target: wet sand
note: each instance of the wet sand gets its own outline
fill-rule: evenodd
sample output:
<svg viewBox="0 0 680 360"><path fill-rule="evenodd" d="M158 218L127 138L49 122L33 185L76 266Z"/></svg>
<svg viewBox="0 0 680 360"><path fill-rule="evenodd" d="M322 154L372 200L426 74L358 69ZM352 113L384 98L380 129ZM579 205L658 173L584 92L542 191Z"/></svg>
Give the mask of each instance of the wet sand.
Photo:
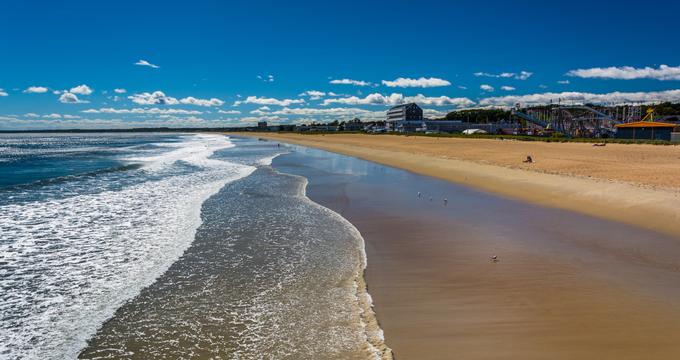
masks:
<svg viewBox="0 0 680 360"><path fill-rule="evenodd" d="M378 136L355 134L310 135L267 133L249 135L324 149L462 184L500 195L556 208L565 209L680 236L680 168L680 146L666 146L609 144L603 148L584 143L552 143L453 138L413 137L386 135ZM521 161L531 154L535 163L527 165Z"/></svg>
<svg viewBox="0 0 680 360"><path fill-rule="evenodd" d="M495 196L451 183L372 163L330 153L303 149L298 153L279 157L273 162L276 169L306 176L309 180L308 197L338 212L358 228L365 240L368 262L365 276L387 344L398 359L667 359L680 356L680 249L679 238L568 211L529 204ZM490 261L492 255L498 255L499 262Z"/></svg>

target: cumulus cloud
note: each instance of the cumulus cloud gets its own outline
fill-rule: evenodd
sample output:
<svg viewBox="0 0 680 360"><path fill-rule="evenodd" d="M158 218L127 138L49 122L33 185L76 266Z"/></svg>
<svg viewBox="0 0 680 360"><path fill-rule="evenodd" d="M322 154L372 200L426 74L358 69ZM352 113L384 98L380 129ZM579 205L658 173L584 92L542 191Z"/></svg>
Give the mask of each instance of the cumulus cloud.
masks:
<svg viewBox="0 0 680 360"><path fill-rule="evenodd" d="M680 66L673 67L666 65L661 65L657 68L647 67L641 68L637 68L629 66L615 67L609 67L603 68L599 67L586 69L578 69L569 71L566 75L574 77L585 78L616 79L622 80L643 79L670 80L680 80Z"/></svg>
<svg viewBox="0 0 680 360"><path fill-rule="evenodd" d="M59 101L62 103L73 104L82 103L86 103L89 101L82 100L77 97L77 95L67 91L64 91L59 98Z"/></svg>
<svg viewBox="0 0 680 360"><path fill-rule="evenodd" d="M522 71L518 73L510 72L505 72L497 74L490 73L484 72L480 72L474 73L475 76L480 77L503 78L513 78L519 80L526 80L532 76L534 73L526 71Z"/></svg>
<svg viewBox="0 0 680 360"><path fill-rule="evenodd" d="M398 93L393 93L389 95L383 95L379 93L372 93L363 98L361 98L354 96L342 98L326 99L324 100L323 105L329 105L335 103L349 105L396 105L404 103L415 102L425 105L442 106L450 105L459 107L472 105L474 102L467 98L451 98L446 96L432 97L428 97L421 94L406 97Z"/></svg>
<svg viewBox="0 0 680 360"><path fill-rule="evenodd" d="M326 95L326 93L321 91L314 90L310 90L299 94L298 96L309 96L310 100L318 100L322 98L322 97Z"/></svg>
<svg viewBox="0 0 680 360"><path fill-rule="evenodd" d="M465 97L453 98L447 96L431 97L427 97L421 94L415 96L405 97L404 100L405 103L415 102L422 105L439 106L445 106L466 107L474 105L474 101L471 100Z"/></svg>
<svg viewBox="0 0 680 360"><path fill-rule="evenodd" d="M31 86L29 87L22 92L26 93L45 93L50 90L46 87L40 86Z"/></svg>
<svg viewBox="0 0 680 360"><path fill-rule="evenodd" d="M153 93L145 92L138 94L134 94L128 97L128 99L137 104L142 105L176 105L180 103L176 98L167 96L161 91L154 91Z"/></svg>
<svg viewBox="0 0 680 360"><path fill-rule="evenodd" d="M135 63L133 64L139 66L144 66L156 69L160 68L160 66L153 64L145 60L141 59Z"/></svg>
<svg viewBox="0 0 680 360"><path fill-rule="evenodd" d="M183 115L197 115L203 113L200 111L189 110L179 109L171 109L149 108L116 109L114 108L101 108L99 109L89 109L81 111L84 113L93 113L100 114L98 113L109 114L151 114L158 115L162 114Z"/></svg>
<svg viewBox="0 0 680 360"><path fill-rule="evenodd" d="M515 87L509 86L503 86L502 85L501 90L506 91L514 91L515 89Z"/></svg>
<svg viewBox="0 0 680 360"><path fill-rule="evenodd" d="M114 92L118 94L122 94L127 92L127 90L123 88L118 88L114 89Z"/></svg>
<svg viewBox="0 0 680 360"><path fill-rule="evenodd" d="M452 84L448 81L443 79L437 78L432 77L428 78L421 77L417 79L408 78L404 78L400 77L392 81L382 80L382 84L388 87L400 87L404 88L409 87L416 87L425 88L436 87L449 86Z"/></svg>
<svg viewBox="0 0 680 360"><path fill-rule="evenodd" d="M641 92L614 92L602 94L598 94L582 92L568 92L554 93L550 92L546 93L523 95L513 95L507 96L486 98L479 101L479 105L484 106L498 106L509 107L519 103L525 106L529 106L544 105L558 102L574 104L584 104L588 103L618 105L638 103L649 104L663 102L667 101L672 102L680 102L680 90L669 90L667 91Z"/></svg>
<svg viewBox="0 0 680 360"><path fill-rule="evenodd" d="M487 84L482 84L481 86L480 84L480 89L487 92L493 92L495 90L494 87L491 86Z"/></svg>
<svg viewBox="0 0 680 360"><path fill-rule="evenodd" d="M332 84L348 85L361 86L373 86L374 84L370 82L345 78L343 79L335 79L330 81L329 83Z"/></svg>
<svg viewBox="0 0 680 360"><path fill-rule="evenodd" d="M221 100L216 98L204 99L200 99L196 98L189 96L191 97L186 97L179 100L180 103L183 104L201 106L220 106L224 104L224 101Z"/></svg>
<svg viewBox="0 0 680 360"><path fill-rule="evenodd" d="M92 94L93 90L88 86L84 84L77 86L70 89L69 92L73 94L82 95L88 95Z"/></svg>
<svg viewBox="0 0 680 360"><path fill-rule="evenodd" d="M236 101L232 106L237 106L244 103L247 104L270 105L283 106L288 106L292 104L298 104L306 102L302 99L285 99L281 100L274 98L270 98L254 96L247 96L246 100L240 101Z"/></svg>
<svg viewBox="0 0 680 360"><path fill-rule="evenodd" d="M404 98L403 94L393 93L387 96L379 93L372 93L363 98L355 96L340 98L329 99L325 99L323 103L324 106L334 103L350 105L392 105L399 104L404 102Z"/></svg>
<svg viewBox="0 0 680 360"><path fill-rule="evenodd" d="M224 110L220 109L219 111L218 109L218 113L223 114L239 114L242 112L238 110Z"/></svg>
<svg viewBox="0 0 680 360"><path fill-rule="evenodd" d="M63 114L54 113L41 115L34 113L26 113L24 117L28 118L32 118L53 119L78 119L81 117L79 116L72 115L68 114Z"/></svg>
<svg viewBox="0 0 680 360"><path fill-rule="evenodd" d="M0 97L4 97L8 96L8 93L4 91L4 90L0 88Z"/></svg>
<svg viewBox="0 0 680 360"><path fill-rule="evenodd" d="M557 81L558 84L562 84L565 85L570 84L570 81L568 80L561 80Z"/></svg>

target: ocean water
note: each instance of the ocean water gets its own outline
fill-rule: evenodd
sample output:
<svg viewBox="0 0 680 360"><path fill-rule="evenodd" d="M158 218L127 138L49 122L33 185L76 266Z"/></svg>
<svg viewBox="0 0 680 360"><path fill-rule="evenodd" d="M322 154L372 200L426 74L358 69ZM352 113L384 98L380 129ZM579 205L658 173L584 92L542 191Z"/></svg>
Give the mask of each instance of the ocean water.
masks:
<svg viewBox="0 0 680 360"><path fill-rule="evenodd" d="M210 358L389 358L373 313L362 275L366 263L361 236L353 226L337 214L309 200L305 195L306 178L276 172L269 166L273 158L290 150L274 143L232 138L221 135L173 134L92 134L82 135L0 135L0 359L137 358L141 359Z"/></svg>

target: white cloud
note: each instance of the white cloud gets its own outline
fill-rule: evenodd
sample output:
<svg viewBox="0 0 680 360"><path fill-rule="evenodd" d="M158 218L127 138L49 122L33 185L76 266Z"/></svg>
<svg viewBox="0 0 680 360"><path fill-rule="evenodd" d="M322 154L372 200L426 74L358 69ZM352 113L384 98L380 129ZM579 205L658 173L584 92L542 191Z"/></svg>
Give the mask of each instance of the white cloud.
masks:
<svg viewBox="0 0 680 360"><path fill-rule="evenodd" d="M322 97L326 95L326 93L321 91L313 90L309 90L297 95L300 96L309 96L310 98L310 100L318 100L322 98Z"/></svg>
<svg viewBox="0 0 680 360"><path fill-rule="evenodd" d="M22 92L27 93L44 93L50 90L46 87L40 86L31 86L29 87Z"/></svg>
<svg viewBox="0 0 680 360"><path fill-rule="evenodd" d="M71 88L69 92L73 94L82 95L88 95L92 94L93 90L88 86L84 84Z"/></svg>
<svg viewBox="0 0 680 360"><path fill-rule="evenodd" d="M344 78L345 79L338 79L332 80L328 83L333 84L349 85L362 86L373 86L374 84L370 82L363 81Z"/></svg>
<svg viewBox="0 0 680 360"><path fill-rule="evenodd" d="M675 90L648 92L614 92L602 94L579 92L544 93L524 95L513 95L507 96L486 98L479 101L479 105L484 106L504 106L509 107L519 103L524 106L545 105L551 102L556 103L561 100L561 104L584 104L588 103L618 105L638 103L649 104L663 102L667 101L672 102L680 102L680 90Z"/></svg>
<svg viewBox="0 0 680 360"><path fill-rule="evenodd" d="M519 80L526 80L534 74L531 72L526 71L522 71L519 73L509 72L505 72L497 74L490 73L484 72L480 72L474 73L475 76L480 77L504 78L513 78Z"/></svg>
<svg viewBox="0 0 680 360"><path fill-rule="evenodd" d="M63 114L54 113L41 115L34 113L26 113L23 117L32 118L53 119L77 119L81 117L67 114L61 115Z"/></svg>
<svg viewBox="0 0 680 360"><path fill-rule="evenodd" d="M176 105L180 102L175 98L167 96L161 91L155 91L152 93L144 92L139 94L135 94L127 97L132 101L137 104L142 105Z"/></svg>
<svg viewBox="0 0 680 360"><path fill-rule="evenodd" d="M493 92L495 90L494 87L491 86L487 84L482 84L481 86L480 84L480 89L487 92Z"/></svg>
<svg viewBox="0 0 680 360"><path fill-rule="evenodd" d="M178 115L197 115L203 113L200 111L189 110L179 109L171 109L149 108L116 109L114 108L101 108L99 109L89 109L81 111L84 113L93 113L116 114L153 114L158 115L162 114L167 115L167 114Z"/></svg>
<svg viewBox="0 0 680 360"><path fill-rule="evenodd" d="M400 77L392 81L382 80L382 84L388 87L400 87L404 88L409 87L416 87L425 88L436 87L449 86L452 84L448 81L443 79L435 78L427 78L421 77L417 79L405 78Z"/></svg>
<svg viewBox="0 0 680 360"><path fill-rule="evenodd" d="M427 97L421 94L404 98L404 102L408 103L413 102L417 103L421 105L440 106L445 106L466 107L474 105L474 101L471 100L465 97L451 98L447 96L431 97Z"/></svg>
<svg viewBox="0 0 680 360"><path fill-rule="evenodd" d="M329 99L325 99L323 103L324 106L334 103L350 105L392 105L399 104L404 102L404 98L402 94L394 93L388 96L383 95L379 93L372 93L363 98L355 96L340 98Z"/></svg>
<svg viewBox="0 0 680 360"><path fill-rule="evenodd" d="M8 93L4 91L4 90L0 88L0 97L4 97L8 96Z"/></svg>
<svg viewBox="0 0 680 360"><path fill-rule="evenodd" d="M114 92L118 94L122 94L127 92L127 90L123 88L118 88L114 89Z"/></svg>
<svg viewBox="0 0 680 360"><path fill-rule="evenodd" d="M323 105L327 105L335 103L350 105L396 105L404 103L415 102L423 105L444 106L450 105L457 106L469 106L475 103L467 98L451 98L446 96L432 97L427 97L421 94L405 97L401 94L397 93L393 93L387 96L379 93L374 93L362 98L355 96L342 98L328 99L324 100Z"/></svg>
<svg viewBox="0 0 680 360"><path fill-rule="evenodd" d="M585 69L578 69L569 71L566 75L574 77L587 78L614 79L624 80L641 79L672 80L680 80L680 66L673 67L665 65L661 65L657 68L647 67L641 68L637 68L629 66L600 68L600 67Z"/></svg>
<svg viewBox="0 0 680 360"><path fill-rule="evenodd" d="M509 86L503 86L502 85L501 90L506 91L512 91L516 90L515 87Z"/></svg>
<svg viewBox="0 0 680 360"><path fill-rule="evenodd" d="M233 106L237 106L243 103L249 104L268 105L284 106L288 106L292 104L298 104L306 102L302 99L285 99L281 100L274 98L270 98L254 96L249 96L243 101L236 101Z"/></svg>
<svg viewBox="0 0 680 360"><path fill-rule="evenodd" d="M568 80L561 80L557 81L558 84L562 84L565 85L570 84L570 81Z"/></svg>
<svg viewBox="0 0 680 360"><path fill-rule="evenodd" d="M224 104L224 101L221 100L216 98L204 99L200 99L196 98L189 96L191 97L186 97L179 100L180 103L183 104L201 106L220 106Z"/></svg>
<svg viewBox="0 0 680 360"><path fill-rule="evenodd" d="M134 64L134 65L150 67L155 69L160 68L160 66L153 64L145 60L141 59L135 63Z"/></svg>
<svg viewBox="0 0 680 360"><path fill-rule="evenodd" d="M220 109L219 111L218 109L218 113L223 114L239 114L242 112L238 110L224 110Z"/></svg>
<svg viewBox="0 0 680 360"><path fill-rule="evenodd" d="M74 104L81 103L88 103L88 101L82 100L77 97L77 95L67 91L64 91L59 98L59 101L62 103Z"/></svg>
<svg viewBox="0 0 680 360"><path fill-rule="evenodd" d="M457 87L462 90L467 90L467 87L466 86L458 85Z"/></svg>
<svg viewBox="0 0 680 360"><path fill-rule="evenodd" d="M265 82L274 82L274 76L270 74L266 76L258 75L257 74L257 78Z"/></svg>
<svg viewBox="0 0 680 360"><path fill-rule="evenodd" d="M139 128L160 127L164 126L177 128L190 127L198 128L205 127L233 126L239 124L238 119L206 119L194 116L187 116L177 117L170 115L160 115L150 118L131 119L127 117L123 118L107 118L103 119L99 118L67 118L65 114L61 119L34 119L4 118L0 115L0 129L7 130L68 129L120 129Z"/></svg>
<svg viewBox="0 0 680 360"><path fill-rule="evenodd" d="M356 117L361 117L362 119L377 120L381 120L385 118L385 111L373 111L356 108L293 108L293 109L285 107L283 109L271 112L262 111L261 108L257 110L251 111L251 114L262 116L270 115L283 116L305 116L309 121L318 120L322 120L323 121L333 119L333 120L342 119L350 119Z"/></svg>

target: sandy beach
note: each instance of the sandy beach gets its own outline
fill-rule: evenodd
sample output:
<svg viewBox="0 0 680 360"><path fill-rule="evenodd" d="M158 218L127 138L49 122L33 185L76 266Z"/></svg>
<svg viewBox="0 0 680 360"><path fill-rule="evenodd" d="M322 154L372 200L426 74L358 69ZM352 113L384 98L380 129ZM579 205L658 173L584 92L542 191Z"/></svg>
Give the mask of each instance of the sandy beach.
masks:
<svg viewBox="0 0 680 360"><path fill-rule="evenodd" d="M602 218L639 226L674 235L680 235L680 227L676 226L680 218L680 146L608 144L604 147L596 147L587 143L555 143L407 136L347 134L314 135L260 133L249 135L319 148L470 186L499 195L552 207L570 210ZM531 165L522 162L530 154L535 161Z"/></svg>
<svg viewBox="0 0 680 360"><path fill-rule="evenodd" d="M680 243L677 238L641 228L560 209L553 209L494 195L467 187L397 169L333 154L299 149L292 154L279 157L274 162L275 169L305 176L309 179L308 196L313 200L339 213L358 228L365 240L368 263L365 276L386 341L398 359L668 359L680 354L680 347L676 340L680 335L680 290L676 285L680 279ZM498 262L490 261L492 254L500 257Z"/></svg>

